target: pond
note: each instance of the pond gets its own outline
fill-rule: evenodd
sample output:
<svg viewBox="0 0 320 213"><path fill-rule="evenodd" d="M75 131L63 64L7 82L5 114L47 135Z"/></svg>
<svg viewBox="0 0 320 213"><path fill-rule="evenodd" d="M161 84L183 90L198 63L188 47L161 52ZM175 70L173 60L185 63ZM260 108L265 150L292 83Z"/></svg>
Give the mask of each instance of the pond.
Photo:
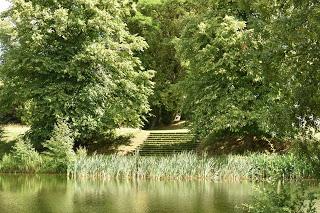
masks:
<svg viewBox="0 0 320 213"><path fill-rule="evenodd" d="M77 212L90 213L97 212L120 213L165 213L169 212L182 213L208 212L225 213L242 212L236 206L249 201L249 196L253 191L253 185L249 183L215 183L207 181L159 181L151 180L147 181L119 180L98 181L70 180L63 176L46 175L42 176L0 175L0 212L3 213L38 213L61 213Z"/></svg>

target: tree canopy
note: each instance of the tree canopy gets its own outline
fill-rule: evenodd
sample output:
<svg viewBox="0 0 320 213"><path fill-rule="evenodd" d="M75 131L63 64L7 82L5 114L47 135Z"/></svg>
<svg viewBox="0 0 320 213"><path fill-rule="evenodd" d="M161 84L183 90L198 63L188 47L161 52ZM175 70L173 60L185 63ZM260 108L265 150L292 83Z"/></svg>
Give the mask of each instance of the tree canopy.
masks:
<svg viewBox="0 0 320 213"><path fill-rule="evenodd" d="M140 1L137 5L137 13L129 20L129 27L131 32L136 33L145 38L149 46L147 50L140 54L141 59L143 64L147 69L156 70L157 72L152 80L155 82L154 93L149 99L152 111L146 126L151 128L163 124L170 124L176 114L177 113L181 112L181 106L182 100L180 91L177 88L177 83L181 80L185 73L184 69L181 67L179 59L176 56L176 51L174 43L174 39L180 36L183 28L183 24L184 16L188 14L189 9L187 4L180 0L167 0L165 1Z"/></svg>
<svg viewBox="0 0 320 213"><path fill-rule="evenodd" d="M282 138L291 137L307 123L311 126L315 126L319 117L319 75L318 67L319 57L318 52L319 28L316 24L318 20L319 3L311 1L275 1L271 3L263 0L249 1L243 1L214 0L208 2L196 12L191 14L181 36L178 40L177 45L179 56L188 73L183 83L183 89L186 93L186 108L192 116L192 123L195 130L204 136L212 134L234 134L240 136L247 135Z"/></svg>
<svg viewBox="0 0 320 213"><path fill-rule="evenodd" d="M18 106L25 121L32 126L30 136L36 136L36 141L47 141L58 120L66 121L77 138L88 138L106 129L111 129L123 125L139 126L146 120L146 116L149 111L157 117L156 123L167 122L175 112L182 112L188 115L192 126L196 133L203 137L210 135L228 135L283 139L293 137L307 126L318 127L320 111L318 106L320 101L319 46L320 35L319 20L320 2L313 1L284 0L280 1L254 0L162 0L125 1L115 0L79 0L71 2L66 0L45 1L35 0L13 0L13 6L1 15L0 30L0 39L3 53L0 60L1 98L2 108L7 107ZM147 70L156 70L155 75ZM152 124L152 119L148 118L148 122Z"/></svg>
<svg viewBox="0 0 320 213"><path fill-rule="evenodd" d="M65 120L78 138L87 138L102 131L123 125L132 126L142 125L143 115L149 111L148 97L152 92L152 81L153 72L145 70L136 54L146 48L147 44L142 37L131 34L128 30L125 21L130 14L133 5L131 1L109 0L102 1L96 0L80 0L76 1L60 0L53 1L31 0L12 0L12 7L1 15L0 30L0 37L3 48L1 59L0 75L3 82L2 97L2 102L19 101L22 105L25 121L31 125L30 137L35 141L39 142L47 140L58 120Z"/></svg>

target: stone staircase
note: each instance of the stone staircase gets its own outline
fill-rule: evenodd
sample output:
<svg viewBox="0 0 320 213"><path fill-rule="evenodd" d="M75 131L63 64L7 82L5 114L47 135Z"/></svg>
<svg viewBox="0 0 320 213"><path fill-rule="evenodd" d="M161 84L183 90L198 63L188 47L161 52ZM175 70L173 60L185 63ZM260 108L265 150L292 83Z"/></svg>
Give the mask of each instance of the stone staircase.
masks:
<svg viewBox="0 0 320 213"><path fill-rule="evenodd" d="M151 132L146 141L139 147L138 146L139 154L139 155L144 156L165 155L178 154L176 153L195 151L198 145L199 144L193 141L194 135L187 132Z"/></svg>

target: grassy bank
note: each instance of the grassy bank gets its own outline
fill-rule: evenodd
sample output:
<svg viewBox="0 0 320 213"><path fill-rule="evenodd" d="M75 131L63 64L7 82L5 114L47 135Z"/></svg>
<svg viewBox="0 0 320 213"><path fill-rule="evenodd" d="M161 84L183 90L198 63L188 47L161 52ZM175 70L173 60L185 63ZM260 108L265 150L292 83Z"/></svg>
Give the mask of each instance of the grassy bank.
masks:
<svg viewBox="0 0 320 213"><path fill-rule="evenodd" d="M77 178L100 178L104 179L111 178L140 178L163 179L208 179L216 181L221 180L228 180L237 181L245 179L250 180L285 179L292 180L306 178L314 178L312 168L303 161L298 159L292 154L285 155L271 154L252 154L244 156L236 155L232 155L221 157L217 157L211 158L190 153L185 153L177 155L164 157L151 157L104 155L96 155L85 157L80 157L72 164L68 168L68 175Z"/></svg>
<svg viewBox="0 0 320 213"><path fill-rule="evenodd" d="M76 178L99 178L103 179L112 178L136 178L169 179L207 179L216 181L221 180L227 180L238 181L243 179L252 180L287 179L292 180L308 178L316 178L316 174L319 174L316 164L309 163L313 160L314 152L307 155L313 157L311 160L303 159L291 154L279 155L281 154L261 154L229 155L213 157L191 153L185 153L171 156L155 157L128 156L97 154L87 155L84 149L80 149L74 153L72 138L69 137L68 131L63 131L55 134L50 140L46 142L46 151L40 153L36 151L28 141L18 140L6 152L2 152L3 156L0 162L0 172L7 173L68 173L69 176ZM11 140L16 137L20 134L12 134ZM7 135L11 131L5 130Z"/></svg>

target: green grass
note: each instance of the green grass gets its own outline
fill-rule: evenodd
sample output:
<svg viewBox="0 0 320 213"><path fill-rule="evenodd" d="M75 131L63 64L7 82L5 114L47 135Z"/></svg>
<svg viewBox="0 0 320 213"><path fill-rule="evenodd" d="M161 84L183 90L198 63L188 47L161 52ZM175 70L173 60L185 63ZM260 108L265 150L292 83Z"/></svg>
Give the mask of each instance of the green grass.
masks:
<svg viewBox="0 0 320 213"><path fill-rule="evenodd" d="M312 177L313 172L312 168L303 161L298 159L294 155L262 154L253 154L245 156L237 155L232 155L220 157L210 158L190 153L184 153L176 155L164 157L140 157L138 156L96 155L78 158L73 165L69 165L69 176L80 178L100 178L104 179L113 178L140 178L163 179L208 179L216 181L225 180L239 181L244 179L251 180L286 179L292 180Z"/></svg>
<svg viewBox="0 0 320 213"><path fill-rule="evenodd" d="M21 125L13 125L9 124L11 125L6 125L0 126L0 129L3 131L1 135L0 133L0 157L2 157L5 153L9 153L17 138L25 133L29 128L29 127Z"/></svg>
<svg viewBox="0 0 320 213"><path fill-rule="evenodd" d="M245 179L251 180L288 179L293 180L307 178L314 178L315 171L309 162L298 158L292 154L281 155L279 154L259 154L237 155L229 155L217 157L198 156L192 153L184 153L170 156L152 156L148 157L134 156L104 155L93 155L89 156L83 155L78 155L76 160L68 166L68 175L77 178L141 178L164 179L207 179L216 181L223 180L230 180L237 181ZM3 127L4 133L1 138L0 149L0 156L2 156L10 151L12 146L19 135L28 130L28 127L11 125ZM131 130L120 130L117 134L121 135L132 134ZM39 172L49 172L43 168L39 168ZM10 168L10 159L7 157L7 163Z"/></svg>
<svg viewBox="0 0 320 213"><path fill-rule="evenodd" d="M24 134L28 129L29 131L29 127L21 125L5 125L0 127L4 130L3 139L5 141L12 141L16 139L21 135Z"/></svg>

